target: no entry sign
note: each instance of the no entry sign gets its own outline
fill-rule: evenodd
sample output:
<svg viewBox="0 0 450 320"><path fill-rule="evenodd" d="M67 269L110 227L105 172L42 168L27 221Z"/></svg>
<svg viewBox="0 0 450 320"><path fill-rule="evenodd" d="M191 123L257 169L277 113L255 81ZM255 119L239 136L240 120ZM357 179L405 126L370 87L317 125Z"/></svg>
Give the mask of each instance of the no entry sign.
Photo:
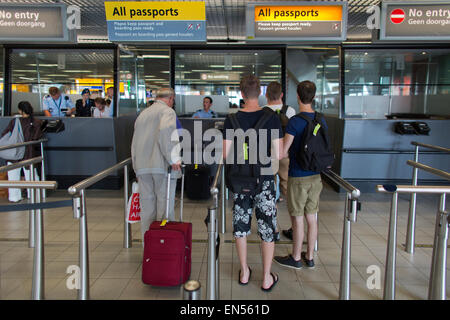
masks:
<svg viewBox="0 0 450 320"><path fill-rule="evenodd" d="M399 24L403 22L405 18L405 12L401 9L395 9L391 12L390 16L390 20L395 24Z"/></svg>

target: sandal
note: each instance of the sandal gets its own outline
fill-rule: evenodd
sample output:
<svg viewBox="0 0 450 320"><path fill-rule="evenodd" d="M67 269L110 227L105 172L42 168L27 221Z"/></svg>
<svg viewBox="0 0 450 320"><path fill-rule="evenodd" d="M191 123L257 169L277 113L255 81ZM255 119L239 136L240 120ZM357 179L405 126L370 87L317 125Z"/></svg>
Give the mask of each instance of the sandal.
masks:
<svg viewBox="0 0 450 320"><path fill-rule="evenodd" d="M266 292L270 292L274 288L277 283L279 279L278 275L276 273L276 277L275 279L275 275L274 273L270 273L271 277L272 275L273 281L272 285L268 288L263 288L261 285L261 289Z"/></svg>
<svg viewBox="0 0 450 320"><path fill-rule="evenodd" d="M242 286L248 285L249 282L251 278L252 271L250 267L248 267L249 271L249 275L248 280L246 283L242 282L241 282L240 278L241 274L241 270L239 270L239 277L238 281L240 285L244 285Z"/></svg>

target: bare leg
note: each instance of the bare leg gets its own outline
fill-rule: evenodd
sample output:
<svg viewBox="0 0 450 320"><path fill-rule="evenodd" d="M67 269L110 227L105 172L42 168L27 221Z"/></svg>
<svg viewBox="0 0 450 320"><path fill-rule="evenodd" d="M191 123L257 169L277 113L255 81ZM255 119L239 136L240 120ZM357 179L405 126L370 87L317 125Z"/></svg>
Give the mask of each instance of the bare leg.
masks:
<svg viewBox="0 0 450 320"><path fill-rule="evenodd" d="M309 260L313 259L314 255L314 251L315 243L317 239L317 235L318 229L317 222L315 214L308 214L306 215L307 227L307 249L306 258Z"/></svg>
<svg viewBox="0 0 450 320"><path fill-rule="evenodd" d="M236 238L236 247L241 267L240 269L241 271L240 276L240 281L244 283L248 282L249 274L249 269L247 263L247 241L246 237L242 237L240 238Z"/></svg>
<svg viewBox="0 0 450 320"><path fill-rule="evenodd" d="M304 231L303 216L291 216L291 218L293 229L293 249L292 254L293 258L297 261L301 259L301 252L303 241L304 235Z"/></svg>
<svg viewBox="0 0 450 320"><path fill-rule="evenodd" d="M262 241L261 246L262 251L263 273L263 278L262 287L266 289L270 287L274 281L271 275L270 274L271 270L272 260L274 256L274 246L275 248L274 242L268 242Z"/></svg>

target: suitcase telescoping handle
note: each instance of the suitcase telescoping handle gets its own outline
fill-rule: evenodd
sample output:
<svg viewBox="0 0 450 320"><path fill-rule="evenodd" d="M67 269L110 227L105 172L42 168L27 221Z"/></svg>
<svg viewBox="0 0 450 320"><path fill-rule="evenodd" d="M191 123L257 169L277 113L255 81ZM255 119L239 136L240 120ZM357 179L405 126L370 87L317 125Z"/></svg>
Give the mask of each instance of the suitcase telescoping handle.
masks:
<svg viewBox="0 0 450 320"><path fill-rule="evenodd" d="M172 168L170 165L168 168L167 182L166 205L166 220L169 221L169 212L170 200L169 202L170 196L170 186L171 174Z"/></svg>
<svg viewBox="0 0 450 320"><path fill-rule="evenodd" d="M184 221L183 220L183 205L184 187L185 169L185 165L183 162L181 165L182 180L181 183L181 189L180 206L180 222Z"/></svg>

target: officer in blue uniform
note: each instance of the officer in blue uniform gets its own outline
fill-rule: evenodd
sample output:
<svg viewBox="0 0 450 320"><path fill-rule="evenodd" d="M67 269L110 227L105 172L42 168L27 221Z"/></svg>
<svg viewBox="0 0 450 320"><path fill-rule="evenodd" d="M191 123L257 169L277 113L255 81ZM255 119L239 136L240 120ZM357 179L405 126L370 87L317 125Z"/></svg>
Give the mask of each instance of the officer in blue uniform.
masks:
<svg viewBox="0 0 450 320"><path fill-rule="evenodd" d="M217 114L213 111L210 109L212 105L213 101L211 97L205 97L203 100L203 109L198 110L194 113L192 117L195 118L217 118Z"/></svg>
<svg viewBox="0 0 450 320"><path fill-rule="evenodd" d="M52 117L63 117L67 115L69 116L75 112L75 107L73 103L68 96L60 92L60 90L56 87L49 87L49 94L44 97L43 104L43 109L45 116Z"/></svg>

